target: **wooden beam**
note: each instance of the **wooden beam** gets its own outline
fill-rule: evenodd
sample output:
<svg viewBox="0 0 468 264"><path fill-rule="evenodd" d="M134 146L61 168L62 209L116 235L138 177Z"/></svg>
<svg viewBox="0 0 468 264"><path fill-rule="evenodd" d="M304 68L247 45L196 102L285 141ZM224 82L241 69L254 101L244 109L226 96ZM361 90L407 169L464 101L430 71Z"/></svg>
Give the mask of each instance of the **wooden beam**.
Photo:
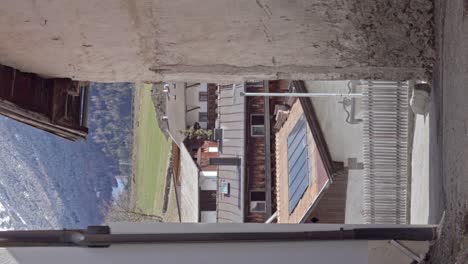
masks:
<svg viewBox="0 0 468 264"><path fill-rule="evenodd" d="M45 115L34 112L20 107L6 100L0 99L0 114L1 114L17 121L34 127L65 138L74 141L81 139L86 137L88 131L73 129L51 123L51 119Z"/></svg>
<svg viewBox="0 0 468 264"><path fill-rule="evenodd" d="M83 102L82 107L83 105L82 113L81 126L86 127L88 126L88 113L89 103L90 91L90 87L88 86L83 89L83 99L82 97Z"/></svg>

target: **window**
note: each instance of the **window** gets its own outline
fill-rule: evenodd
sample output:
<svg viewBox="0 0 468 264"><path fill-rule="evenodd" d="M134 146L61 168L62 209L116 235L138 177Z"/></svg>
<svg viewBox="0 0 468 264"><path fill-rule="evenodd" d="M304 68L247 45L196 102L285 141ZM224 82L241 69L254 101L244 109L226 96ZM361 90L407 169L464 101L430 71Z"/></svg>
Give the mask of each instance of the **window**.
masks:
<svg viewBox="0 0 468 264"><path fill-rule="evenodd" d="M214 140L219 141L221 141L223 137L223 130L220 128L215 128L214 131Z"/></svg>
<svg viewBox="0 0 468 264"><path fill-rule="evenodd" d="M218 147L209 147L208 150L209 153L217 153L218 151Z"/></svg>
<svg viewBox="0 0 468 264"><path fill-rule="evenodd" d="M207 101L208 99L208 93L205 91L201 91L203 92L199 92L199 101Z"/></svg>
<svg viewBox="0 0 468 264"><path fill-rule="evenodd" d="M254 191L250 192L250 212L254 212L263 213L266 211L266 203L265 201L266 195L264 191Z"/></svg>
<svg viewBox="0 0 468 264"><path fill-rule="evenodd" d="M200 190L199 196L200 210L203 211L216 211L216 207L217 191L215 190Z"/></svg>
<svg viewBox="0 0 468 264"><path fill-rule="evenodd" d="M260 137L265 135L264 122L264 115L262 114L252 114L251 117L251 136L256 137Z"/></svg>
<svg viewBox="0 0 468 264"><path fill-rule="evenodd" d="M207 122L208 120L208 116L207 112L199 112L199 122Z"/></svg>
<svg viewBox="0 0 468 264"><path fill-rule="evenodd" d="M221 185L221 193L225 195L229 195L230 193L230 184L226 182L222 182Z"/></svg>
<svg viewBox="0 0 468 264"><path fill-rule="evenodd" d="M252 191L250 194L250 200L253 201L265 201L266 197L266 195L264 191Z"/></svg>

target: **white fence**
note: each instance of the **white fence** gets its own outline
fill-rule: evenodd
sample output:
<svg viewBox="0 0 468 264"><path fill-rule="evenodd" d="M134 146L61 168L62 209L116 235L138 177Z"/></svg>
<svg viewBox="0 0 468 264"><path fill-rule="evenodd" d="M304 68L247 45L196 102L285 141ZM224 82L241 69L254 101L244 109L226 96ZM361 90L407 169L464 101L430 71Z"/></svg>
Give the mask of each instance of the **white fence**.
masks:
<svg viewBox="0 0 468 264"><path fill-rule="evenodd" d="M368 81L363 83L363 104L364 110L363 125L364 158L365 180L365 218L367 223L377 223L402 224L407 223L407 153L408 131L408 82L400 82Z"/></svg>

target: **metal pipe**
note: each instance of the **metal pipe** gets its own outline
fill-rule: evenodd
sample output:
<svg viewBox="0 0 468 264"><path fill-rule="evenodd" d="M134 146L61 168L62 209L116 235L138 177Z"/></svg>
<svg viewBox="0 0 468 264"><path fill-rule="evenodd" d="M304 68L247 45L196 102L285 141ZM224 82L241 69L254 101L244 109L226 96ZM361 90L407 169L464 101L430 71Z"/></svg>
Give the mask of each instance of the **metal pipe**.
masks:
<svg viewBox="0 0 468 264"><path fill-rule="evenodd" d="M273 223L273 221L277 219L278 213L278 211L275 212L275 213L271 215L271 217L266 220L265 223Z"/></svg>
<svg viewBox="0 0 468 264"><path fill-rule="evenodd" d="M250 92L241 92L240 94L241 96L250 97L303 97L361 97L364 95L360 93L306 93L270 93L254 92L256 93Z"/></svg>
<svg viewBox="0 0 468 264"><path fill-rule="evenodd" d="M344 240L400 240L423 241L431 241L437 239L437 227L430 225L419 227L388 227L356 228L346 229L342 228L333 230L276 232L275 231L263 232L217 232L205 233L201 232L191 233L161 233L131 234L111 234L106 232L111 230L107 227L91 227L86 230L48 230L26 231L6 231L0 232L0 247L74 247L78 246L87 247L107 247L114 244L131 244L186 243L257 242L279 242L302 241L321 241Z"/></svg>
<svg viewBox="0 0 468 264"><path fill-rule="evenodd" d="M85 246L106 246L114 244L144 244L167 243L206 243L261 242L280 242L303 241L361 240L389 240L396 239L401 240L424 241L431 241L437 238L437 227L418 227L400 228L359 228L346 230L342 228L338 230L322 231L274 232L250 232L228 233L176 233L154 234L85 234L85 239L78 245Z"/></svg>
<svg viewBox="0 0 468 264"><path fill-rule="evenodd" d="M30 231L0 231L0 247L39 247L48 246L52 247L75 246L84 239L84 234L87 230L34 230Z"/></svg>

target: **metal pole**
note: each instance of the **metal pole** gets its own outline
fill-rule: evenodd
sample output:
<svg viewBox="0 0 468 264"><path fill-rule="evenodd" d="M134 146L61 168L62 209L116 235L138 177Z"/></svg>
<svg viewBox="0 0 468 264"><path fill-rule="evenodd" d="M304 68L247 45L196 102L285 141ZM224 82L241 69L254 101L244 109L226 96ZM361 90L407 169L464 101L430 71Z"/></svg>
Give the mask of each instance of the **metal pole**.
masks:
<svg viewBox="0 0 468 264"><path fill-rule="evenodd" d="M270 93L254 92L256 93L248 92L241 92L240 94L241 96L250 97L361 97L364 95L360 93Z"/></svg>
<svg viewBox="0 0 468 264"><path fill-rule="evenodd" d="M85 234L83 239L76 244L80 246L103 247L111 245L122 244L140 244L195 243L228 243L251 242L280 242L303 241L371 240L391 240L393 239L415 241L431 241L436 239L437 235L437 227L396 227L394 228L363 228L345 229L341 228L336 230L320 231L275 232L257 232L219 233L171 233L149 234Z"/></svg>
<svg viewBox="0 0 468 264"><path fill-rule="evenodd" d="M86 230L47 230L25 231L4 231L0 232L0 247L107 247L114 244L132 244L189 243L223 243L256 242L275 242L308 241L363 240L399 240L422 241L434 241L437 237L437 227L431 225L416 227L398 227L396 224L395 227L384 227L358 228L345 229L343 228L319 231L298 231L280 232L276 231L262 232L214 232L206 233L202 232L186 233L175 233L111 234L109 227L91 227Z"/></svg>

